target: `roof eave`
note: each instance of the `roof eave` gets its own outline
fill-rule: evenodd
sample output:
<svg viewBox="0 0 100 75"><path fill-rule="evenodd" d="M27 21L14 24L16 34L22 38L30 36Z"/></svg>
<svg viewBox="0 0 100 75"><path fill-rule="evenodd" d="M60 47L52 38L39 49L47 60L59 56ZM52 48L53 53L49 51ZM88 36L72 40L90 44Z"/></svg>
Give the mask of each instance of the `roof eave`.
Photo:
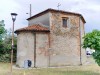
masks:
<svg viewBox="0 0 100 75"><path fill-rule="evenodd" d="M16 33L16 34L20 32L51 32L48 30L42 30L44 31L40 30L21 30L13 32Z"/></svg>

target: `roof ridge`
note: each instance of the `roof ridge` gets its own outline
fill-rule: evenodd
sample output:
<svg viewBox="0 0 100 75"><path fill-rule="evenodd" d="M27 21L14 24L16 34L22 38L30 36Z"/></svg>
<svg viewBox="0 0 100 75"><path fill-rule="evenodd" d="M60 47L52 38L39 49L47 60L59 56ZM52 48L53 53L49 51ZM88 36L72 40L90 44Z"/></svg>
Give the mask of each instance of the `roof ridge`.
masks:
<svg viewBox="0 0 100 75"><path fill-rule="evenodd" d="M58 9L49 8L46 10L53 10L60 11L72 13L80 14L81 15L80 13L69 11L61 10L63 9L58 10Z"/></svg>

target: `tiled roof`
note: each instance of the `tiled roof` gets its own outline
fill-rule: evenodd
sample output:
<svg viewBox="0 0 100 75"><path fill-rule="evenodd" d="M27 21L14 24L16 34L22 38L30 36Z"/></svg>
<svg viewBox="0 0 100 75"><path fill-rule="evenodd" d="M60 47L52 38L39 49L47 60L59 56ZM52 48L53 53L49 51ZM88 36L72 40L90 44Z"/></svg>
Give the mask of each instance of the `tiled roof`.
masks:
<svg viewBox="0 0 100 75"><path fill-rule="evenodd" d="M40 16L46 13L51 12L56 12L54 13L58 12L66 14L78 15L77 16L81 17L82 20L85 24L86 22L82 15L78 13L66 11L53 9L49 8L49 9L43 11L27 19L27 20L31 20L32 19Z"/></svg>
<svg viewBox="0 0 100 75"><path fill-rule="evenodd" d="M35 24L33 25L31 25L27 27L16 30L15 33L23 31L30 31L39 32L37 31L44 32L49 32L49 29L48 28L43 26L44 25Z"/></svg>

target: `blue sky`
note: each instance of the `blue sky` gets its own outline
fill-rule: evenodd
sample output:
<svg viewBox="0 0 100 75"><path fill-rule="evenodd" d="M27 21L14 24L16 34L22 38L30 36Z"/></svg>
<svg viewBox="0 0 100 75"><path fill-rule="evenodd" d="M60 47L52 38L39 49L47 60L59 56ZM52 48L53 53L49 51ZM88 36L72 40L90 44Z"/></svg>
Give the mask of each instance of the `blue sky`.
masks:
<svg viewBox="0 0 100 75"><path fill-rule="evenodd" d="M87 32L91 32L93 29L97 29L100 30L100 0L8 0L10 1L4 0L0 0L1 1L0 4L0 20L5 20L6 29L12 28L12 21L10 13L15 12L18 14L17 19L15 23L15 29L22 28L22 27L26 27L28 24L27 20L25 19L29 18L29 14L25 14L28 13L29 13L29 5L32 4L32 15L33 15L42 11L46 9L51 8L57 9L57 4L59 3L61 4L60 9L62 10L75 12L79 13L83 15L86 21L85 27L85 31Z"/></svg>

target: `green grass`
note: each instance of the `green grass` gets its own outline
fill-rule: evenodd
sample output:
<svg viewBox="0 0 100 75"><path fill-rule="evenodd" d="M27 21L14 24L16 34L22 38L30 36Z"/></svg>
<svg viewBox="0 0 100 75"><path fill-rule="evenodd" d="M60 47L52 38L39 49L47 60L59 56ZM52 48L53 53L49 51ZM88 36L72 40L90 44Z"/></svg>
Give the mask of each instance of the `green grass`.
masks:
<svg viewBox="0 0 100 75"><path fill-rule="evenodd" d="M100 67L98 65L94 64L95 65L85 66L70 66L59 68L37 68L33 69L35 68L26 70L22 69L13 69L13 75L96 75L100 75ZM10 75L10 64L8 63L0 63L0 75ZM25 70L25 74L24 73Z"/></svg>

